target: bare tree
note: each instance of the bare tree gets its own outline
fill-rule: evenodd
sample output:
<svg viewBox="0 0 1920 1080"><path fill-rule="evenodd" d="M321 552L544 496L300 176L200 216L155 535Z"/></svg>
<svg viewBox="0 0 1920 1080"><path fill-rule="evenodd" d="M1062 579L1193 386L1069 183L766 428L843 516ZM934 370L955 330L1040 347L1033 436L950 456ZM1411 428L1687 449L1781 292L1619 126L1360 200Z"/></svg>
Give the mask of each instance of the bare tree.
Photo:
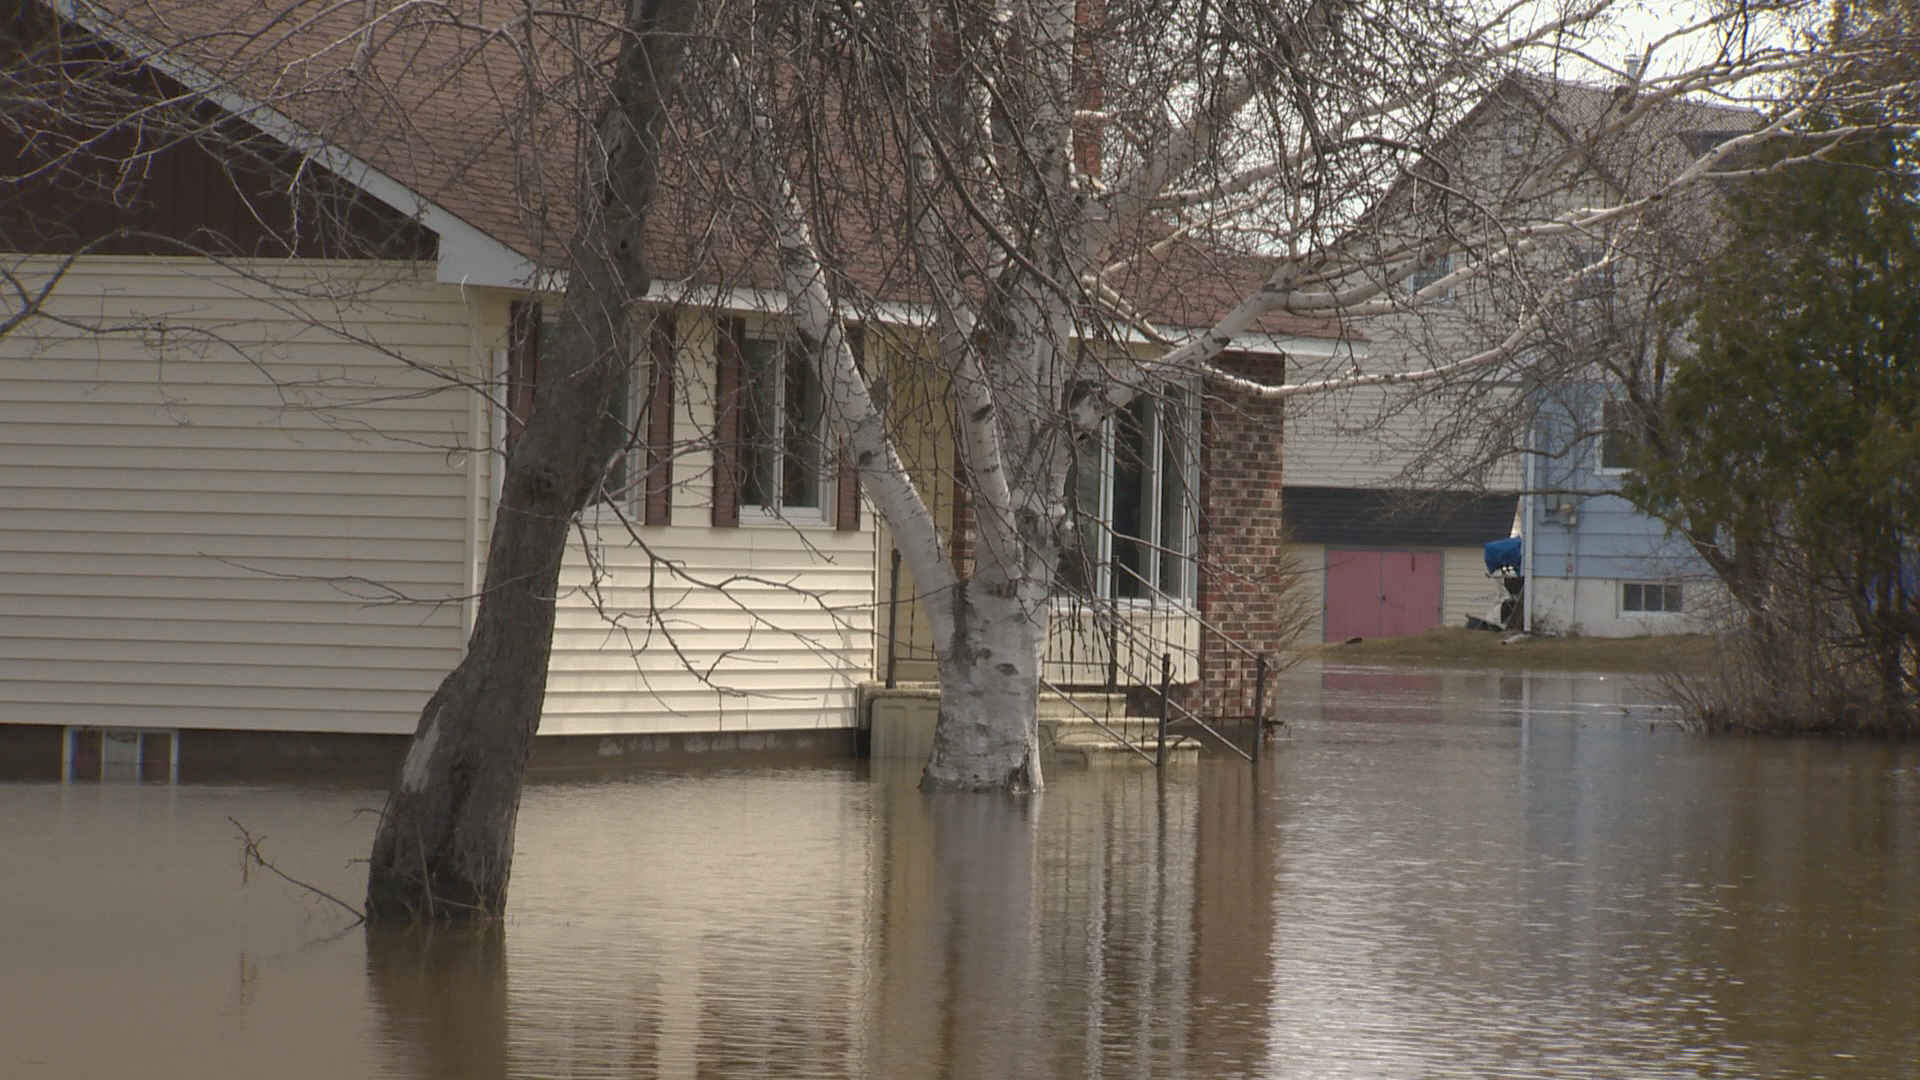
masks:
<svg viewBox="0 0 1920 1080"><path fill-rule="evenodd" d="M1702 182L1743 149L1795 125L1793 114L1716 141L1631 198L1595 199L1572 179L1596 147L1623 143L1667 105L1694 96L1754 93L1755 80L1805 59L1759 26L1792 8L1709 9L1660 41L1702 59L1658 77L1635 64L1576 139L1547 153L1475 160L1462 152L1462 127L1503 85L1549 78L1578 57L1612 13L1605 3L1485 10L1473 5L1059 3L798 5L773 13L745 7L701 62L708 112L690 128L718 136L710 154L735 165L714 189L778 251L777 279L798 333L819 356L837 426L923 597L936 641L942 700L928 787L1025 790L1040 786L1035 705L1046 627L1079 522L1069 500L1078 444L1142 396L1174 397L1193 388L1255 400L1362 389L1455 388L1527 366L1567 315L1564 292L1540 286L1537 254L1566 241L1617 234ZM1522 284L1458 350L1412 363L1288 382L1238 367L1231 358L1247 335L1305 318L1339 327L1372 317L1425 318L1443 296L1497 279ZM920 417L891 416L841 329L850 318L873 323L902 298L917 303L924 330L906 350L946 387L958 446L954 477L975 511L970 566L955 559L901 449ZM1562 287L1604 267L1559 270ZM1421 277L1443 255L1452 268Z"/></svg>
<svg viewBox="0 0 1920 1080"><path fill-rule="evenodd" d="M1450 134L1493 89L1517 74L1553 72L1606 23L1607 2L1489 10L1457 1L1261 3L755 4L639 0L610 4L293 6L243 27L202 26L194 47L206 85L159 84L96 100L97 121L46 159L138 163L153 137L249 140L247 120L208 108L233 88L301 113L324 138L300 153L262 152L295 197L352 168L327 148L382 137L395 152L431 153L388 72L429 61L449 79L471 78L512 136L503 155L517 195L543 225L544 265L566 268L562 317L531 416L509 456L473 635L464 658L426 705L373 852L369 916L492 916L503 908L520 782L540 715L566 531L620 453L597 430L643 325L631 317L652 277L772 286L817 363L835 433L909 566L937 637L943 709L926 783L937 788L1028 790L1040 787L1035 705L1051 603L1090 521L1069 498L1092 438L1143 403L1176 417L1200 394L1259 401L1357 388L1451 385L1525 356L1552 315L1550 297L1515 308L1489 343L1412 369L1350 371L1299 382L1238 355L1247 341L1428 308L1447 290L1520 268L1543 243L1624 225L1709 175L1745 144L1794 126L1793 116L1709 149L1656 190L1624 203L1545 202L1580 148L1495 179L1447 169ZM1672 75L1618 72L1628 90L1598 121L1599 134L1632 131L1661 100L1729 92L1804 58L1751 33L1759 7L1710 12L1673 38L1709 43L1700 62ZM974 509L970 556L956 559L909 446L931 422L950 423L957 449L950 477ZM1191 558L1171 543L1147 543L1113 573L1158 591L1148 560ZM167 69L169 56L116 53L97 87ZM163 28L193 22L192 5L145 3L131 14ZM920 377L935 415L899 409L892 389ZM1383 211L1406 191L1443 201L1439 216ZM77 117L71 71L43 112ZM492 161L433 162L449 187ZM1409 286L1441 254L1459 257L1459 269ZM46 290L18 278L8 284L25 305ZM445 55L423 27L447 30L459 44ZM52 120L15 129L35 139L62 128ZM698 250L661 268L648 258Z"/></svg>

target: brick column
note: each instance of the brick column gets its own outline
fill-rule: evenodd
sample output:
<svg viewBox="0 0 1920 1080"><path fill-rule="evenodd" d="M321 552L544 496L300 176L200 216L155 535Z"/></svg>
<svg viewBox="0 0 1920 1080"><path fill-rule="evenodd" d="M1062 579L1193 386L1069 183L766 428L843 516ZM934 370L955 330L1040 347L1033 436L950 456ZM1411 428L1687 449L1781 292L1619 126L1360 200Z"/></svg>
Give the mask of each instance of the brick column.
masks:
<svg viewBox="0 0 1920 1080"><path fill-rule="evenodd" d="M1209 625L1255 653L1278 653L1286 621L1281 614L1289 567L1282 546L1281 495L1284 402L1260 400L1228 391L1203 402L1200 502L1201 565L1198 596L1199 614ZM1256 661L1225 644L1212 631L1202 631L1199 683L1187 695L1187 705L1203 717L1252 715ZM1231 369L1270 384L1283 381L1285 363L1279 358L1235 357Z"/></svg>

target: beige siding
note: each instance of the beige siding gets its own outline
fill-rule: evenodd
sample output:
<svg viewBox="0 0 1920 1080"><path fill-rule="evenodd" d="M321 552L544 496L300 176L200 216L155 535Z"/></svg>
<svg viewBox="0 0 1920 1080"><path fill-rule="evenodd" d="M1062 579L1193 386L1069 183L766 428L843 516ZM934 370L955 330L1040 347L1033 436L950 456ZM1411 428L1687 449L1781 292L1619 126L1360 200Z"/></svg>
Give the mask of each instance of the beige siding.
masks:
<svg viewBox="0 0 1920 1080"><path fill-rule="evenodd" d="M429 272L351 264L263 265L242 272L188 260L88 259L60 288L53 313L84 325L29 324L0 347L0 722L370 732L410 732L424 699L461 654L491 524L500 419L492 401L465 388L493 376L505 332L506 296L433 285ZM855 686L872 672L873 533L771 523L734 529L709 528L710 460L692 452L676 464L676 525L641 529L643 548L604 509L589 512L592 558L576 545L565 571L543 732L574 734L850 726ZM711 434L711 334L693 333L682 368L679 437L694 448ZM281 284L327 287L344 302L303 301L259 278L278 274Z"/></svg>
<svg viewBox="0 0 1920 1080"><path fill-rule="evenodd" d="M676 369L676 441L685 448L675 462L672 525L627 527L609 507L591 510L584 533L593 550L576 540L565 567L542 734L595 734L759 730L855 726L855 688L872 675L875 544L871 513L863 513L861 530L839 532L824 521L750 522L734 528L711 527L711 456L704 449L712 435L714 354L711 326L682 317Z"/></svg>
<svg viewBox="0 0 1920 1080"><path fill-rule="evenodd" d="M332 263L224 268L191 259L101 258L83 260L56 293L49 312L79 325L32 320L0 346L0 722L375 732L411 730L422 700L459 655L471 484L471 397L454 381L484 372L486 351L476 347L473 300L432 282L430 268ZM319 285L338 299L312 300Z"/></svg>
<svg viewBox="0 0 1920 1080"><path fill-rule="evenodd" d="M1200 629L1196 615L1187 609L1169 606L1121 605L1116 609L1117 625L1073 604L1057 604L1050 623L1044 677L1058 686L1103 686L1107 681L1111 656L1119 686L1153 686L1159 683L1163 656L1171 659L1171 680L1179 685L1199 678L1198 656Z"/></svg>

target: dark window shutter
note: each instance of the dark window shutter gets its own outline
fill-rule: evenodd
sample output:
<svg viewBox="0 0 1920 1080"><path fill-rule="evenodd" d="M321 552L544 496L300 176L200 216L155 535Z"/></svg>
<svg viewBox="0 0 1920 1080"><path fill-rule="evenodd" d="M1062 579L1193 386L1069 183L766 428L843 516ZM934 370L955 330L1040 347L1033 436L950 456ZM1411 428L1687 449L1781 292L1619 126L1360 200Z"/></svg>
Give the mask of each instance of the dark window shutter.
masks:
<svg viewBox="0 0 1920 1080"><path fill-rule="evenodd" d="M742 352L745 329L742 319L726 319L721 321L716 350L715 413L712 482L712 525L730 527L739 525L740 464Z"/></svg>
<svg viewBox="0 0 1920 1080"><path fill-rule="evenodd" d="M646 446L646 474L643 523L647 525L667 525L671 523L671 508L674 404L673 379L675 327L671 315L660 314L653 319L649 334L649 377L646 400L648 411L645 434Z"/></svg>
<svg viewBox="0 0 1920 1080"><path fill-rule="evenodd" d="M540 331L542 315L541 304L534 302L514 302L510 306L508 359L503 403L506 425L503 449L510 448L531 415L538 381Z"/></svg>
<svg viewBox="0 0 1920 1080"><path fill-rule="evenodd" d="M859 471L850 446L845 440L841 440L837 457L839 463L836 489L835 512L835 529L842 531L857 531L860 527L860 482ZM864 372L865 364L863 328L855 326L847 329L846 340L858 370Z"/></svg>

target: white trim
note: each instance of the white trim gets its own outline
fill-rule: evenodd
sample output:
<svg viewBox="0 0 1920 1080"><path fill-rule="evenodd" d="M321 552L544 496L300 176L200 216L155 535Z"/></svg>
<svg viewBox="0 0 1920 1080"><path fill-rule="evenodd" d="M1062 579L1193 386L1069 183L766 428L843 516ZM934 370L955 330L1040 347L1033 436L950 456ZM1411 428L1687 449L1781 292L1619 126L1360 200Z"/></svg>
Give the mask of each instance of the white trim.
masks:
<svg viewBox="0 0 1920 1080"><path fill-rule="evenodd" d="M540 286L546 277L532 260L399 181L271 107L225 86L220 79L204 68L171 54L167 47L138 31L119 24L112 15L84 0L46 0L55 13L122 48L147 65L177 81L227 113L251 125L307 160L313 161L384 204L434 232L439 238L436 280L441 283L521 289Z"/></svg>

